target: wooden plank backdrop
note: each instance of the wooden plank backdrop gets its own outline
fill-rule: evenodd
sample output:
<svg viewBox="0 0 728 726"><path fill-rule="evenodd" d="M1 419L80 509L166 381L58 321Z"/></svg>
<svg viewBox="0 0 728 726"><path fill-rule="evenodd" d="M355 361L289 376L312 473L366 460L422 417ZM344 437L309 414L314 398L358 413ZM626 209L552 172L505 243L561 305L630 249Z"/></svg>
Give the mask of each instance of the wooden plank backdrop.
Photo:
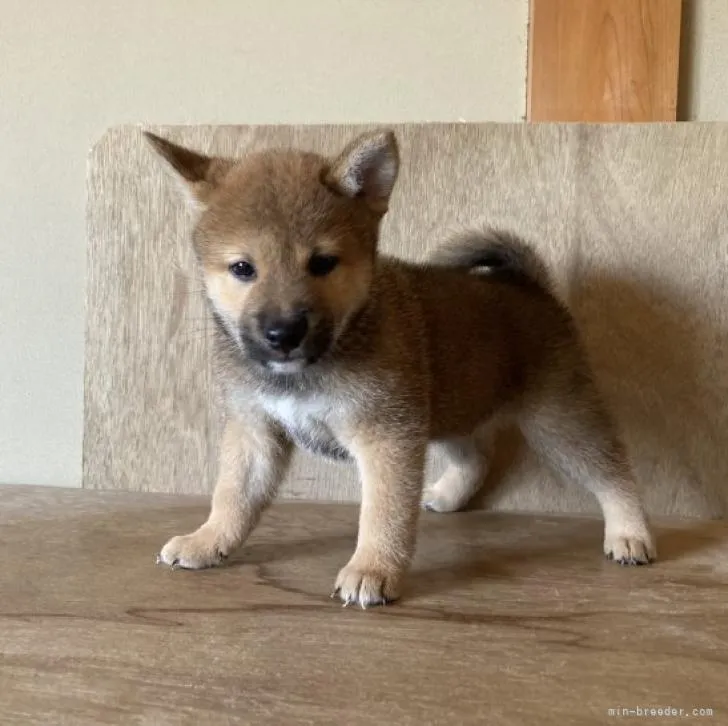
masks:
<svg viewBox="0 0 728 726"><path fill-rule="evenodd" d="M531 0L530 5L527 117L530 121L646 122L676 120L680 39L681 0Z"/></svg>
<svg viewBox="0 0 728 726"><path fill-rule="evenodd" d="M651 512L721 517L728 501L728 405L728 207L724 198L728 159L728 126L722 124L634 125L423 124L394 126L402 146L403 170L383 232L383 250L418 259L454 227L487 222L513 230L537 244L552 269L559 294L573 309L602 386L622 428ZM135 126L113 129L98 142L90 157L88 184L88 276L84 487L202 494L214 484L218 427L209 362L209 326L189 242L190 220L175 187ZM594 502L578 488L555 480L522 446L517 436L504 437L482 503L501 509L594 511ZM332 154L363 127L339 126L194 126L151 129L178 142L206 151L232 156L271 145L296 146ZM293 498L355 500L359 492L352 469L299 456L287 482L284 494Z"/></svg>

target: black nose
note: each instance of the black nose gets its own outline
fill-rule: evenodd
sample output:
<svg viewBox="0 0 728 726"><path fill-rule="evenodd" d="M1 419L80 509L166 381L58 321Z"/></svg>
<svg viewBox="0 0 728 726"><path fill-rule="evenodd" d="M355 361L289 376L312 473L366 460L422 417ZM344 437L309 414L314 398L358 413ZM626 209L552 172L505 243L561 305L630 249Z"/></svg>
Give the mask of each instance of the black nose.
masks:
<svg viewBox="0 0 728 726"><path fill-rule="evenodd" d="M286 353L290 352L299 346L306 336L308 332L308 319L306 313L299 313L292 317L272 319L264 325L263 330L264 337L272 349L281 351Z"/></svg>

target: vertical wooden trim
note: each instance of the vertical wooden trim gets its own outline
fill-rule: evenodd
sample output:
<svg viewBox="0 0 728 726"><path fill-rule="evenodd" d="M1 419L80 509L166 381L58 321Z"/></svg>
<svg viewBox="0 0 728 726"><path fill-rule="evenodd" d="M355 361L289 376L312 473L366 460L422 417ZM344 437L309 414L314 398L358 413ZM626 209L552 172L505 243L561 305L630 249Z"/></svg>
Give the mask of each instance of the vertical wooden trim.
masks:
<svg viewBox="0 0 728 726"><path fill-rule="evenodd" d="M534 29L535 25L534 18L537 0L529 0L529 6L527 62L527 85L526 112L526 121L532 121L532 109L534 86L533 82L534 74ZM543 49L539 38L537 49L540 57L543 53ZM536 90L536 100L538 105L538 96L540 86Z"/></svg>
<svg viewBox="0 0 728 726"><path fill-rule="evenodd" d="M680 36L681 0L530 0L527 109L527 120L534 121L639 122L676 120Z"/></svg>

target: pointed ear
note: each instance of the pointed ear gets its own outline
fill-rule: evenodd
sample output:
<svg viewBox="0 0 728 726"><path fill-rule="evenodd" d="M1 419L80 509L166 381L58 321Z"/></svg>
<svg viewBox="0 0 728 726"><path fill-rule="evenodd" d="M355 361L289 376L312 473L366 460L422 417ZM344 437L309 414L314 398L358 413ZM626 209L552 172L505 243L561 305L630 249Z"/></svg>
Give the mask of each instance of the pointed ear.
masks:
<svg viewBox="0 0 728 726"><path fill-rule="evenodd" d="M399 153L396 138L392 131L380 131L361 135L348 145L333 163L324 180L327 185L341 194L352 198L357 197L364 198L371 208L382 213L386 212L390 196L394 187L399 168Z"/></svg>
<svg viewBox="0 0 728 726"><path fill-rule="evenodd" d="M232 161L210 157L180 146L149 132L144 132L144 136L158 154L165 159L175 172L189 204L196 209L203 209L207 206L210 196L232 165Z"/></svg>

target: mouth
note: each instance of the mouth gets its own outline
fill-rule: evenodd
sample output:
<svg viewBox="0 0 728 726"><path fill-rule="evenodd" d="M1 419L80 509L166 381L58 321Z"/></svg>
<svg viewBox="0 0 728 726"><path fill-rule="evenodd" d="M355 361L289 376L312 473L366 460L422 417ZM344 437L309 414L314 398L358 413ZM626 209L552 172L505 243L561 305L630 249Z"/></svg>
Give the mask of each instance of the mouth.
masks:
<svg viewBox="0 0 728 726"><path fill-rule="evenodd" d="M296 359L276 360L269 359L263 363L266 369L273 373L281 375L293 375L301 372L315 361L311 361L304 358L294 358Z"/></svg>
<svg viewBox="0 0 728 726"><path fill-rule="evenodd" d="M314 336L309 339L299 348L289 353L283 353L279 351L272 351L253 336L242 334L240 342L241 351L250 360L256 363L268 372L276 375L289 376L299 374L319 361L329 348L330 337L324 335Z"/></svg>
<svg viewBox="0 0 728 726"><path fill-rule="evenodd" d="M294 375L302 372L319 361L321 354L303 351L298 351L282 355L274 353L257 344L248 344L245 349L246 356L268 372L278 375Z"/></svg>

